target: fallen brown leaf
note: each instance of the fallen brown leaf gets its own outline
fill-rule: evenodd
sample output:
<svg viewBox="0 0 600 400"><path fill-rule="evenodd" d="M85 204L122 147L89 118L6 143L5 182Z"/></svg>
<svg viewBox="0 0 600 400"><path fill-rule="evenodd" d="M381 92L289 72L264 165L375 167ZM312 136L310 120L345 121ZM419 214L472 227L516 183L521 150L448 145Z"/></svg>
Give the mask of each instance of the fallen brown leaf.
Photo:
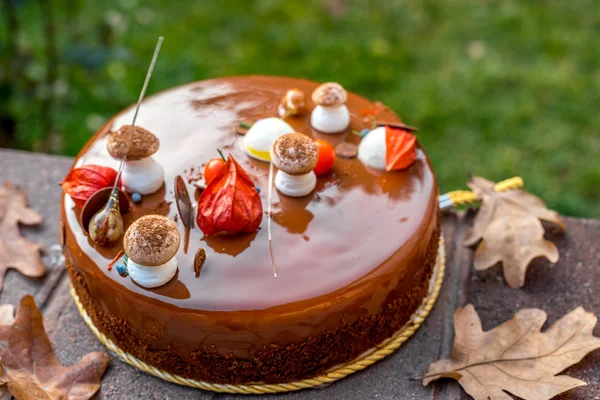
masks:
<svg viewBox="0 0 600 400"><path fill-rule="evenodd" d="M494 183L480 177L473 177L468 184L478 198L482 200L482 204L476 216L472 227L466 234L464 242L466 246L473 246L481 240L476 250L474 258L474 267L478 270L484 270L502 261L504 276L506 281L510 287L515 288L524 286L527 268L530 262L536 257L543 256L553 263L557 261L559 257L558 249L553 243L544 239L544 228L539 220L544 220L554 223L564 231L564 226L559 216L556 212L549 210L539 198L522 190L510 190L499 192L494 191Z"/></svg>
<svg viewBox="0 0 600 400"><path fill-rule="evenodd" d="M107 354L100 352L93 352L86 355L75 365L68 367L63 367L54 356L52 348L44 329L42 316L35 303L33 297L27 295L22 298L15 320L11 328L7 348L2 350L2 370L11 394L19 400L58 399L80 400L89 399L98 391L102 377L108 365L109 359Z"/></svg>
<svg viewBox="0 0 600 400"><path fill-rule="evenodd" d="M10 331L10 326L14 321L14 307L10 304L2 304L0 307L0 341L7 341ZM1 395L0 399L1 400Z"/></svg>
<svg viewBox="0 0 600 400"><path fill-rule="evenodd" d="M0 376L0 400L10 400L12 397L9 391L8 390L7 384L7 380L4 376Z"/></svg>
<svg viewBox="0 0 600 400"><path fill-rule="evenodd" d="M10 326L14 321L14 307L10 304L2 304L0 307L0 341L7 341L10 330ZM2 375L0 369L0 400L11 400L11 395L8 390L6 377Z"/></svg>
<svg viewBox="0 0 600 400"><path fill-rule="evenodd" d="M0 290L2 289L4 276L6 272L9 268L14 268L24 275L31 277L38 277L43 276L45 272L45 268L40 256L41 245L32 243L20 236L18 224L31 225L39 225L42 221L42 217L27 206L27 197L24 191L14 186L7 182L2 186L0 186Z"/></svg>
<svg viewBox="0 0 600 400"><path fill-rule="evenodd" d="M588 353L600 347L600 338L594 337L592 332L597 321L597 317L579 307L564 316L542 334L541 329L547 318L546 312L539 309L524 309L517 312L513 318L487 332L483 332L480 319L472 304L457 310L454 316L455 340L450 359L439 360L430 365L428 372L423 379L424 385L441 378L451 378L457 380L464 390L476 400L512 400L506 391L527 400L546 400L573 388L586 385L583 381L564 375L554 376L570 366L576 364Z"/></svg>

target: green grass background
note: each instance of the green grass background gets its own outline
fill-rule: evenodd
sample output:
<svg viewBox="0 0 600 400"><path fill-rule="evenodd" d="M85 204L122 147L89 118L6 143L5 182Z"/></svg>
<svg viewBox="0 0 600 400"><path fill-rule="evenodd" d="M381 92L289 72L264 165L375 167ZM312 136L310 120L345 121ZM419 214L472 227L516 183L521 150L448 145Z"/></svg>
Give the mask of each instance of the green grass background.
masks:
<svg viewBox="0 0 600 400"><path fill-rule="evenodd" d="M44 83L47 71L43 29L44 15L34 1L14 0L21 25L18 41L20 54L27 56L22 78L5 108L17 121L12 144L16 147L74 155L105 119L136 100L158 35L165 35L163 49L148 92L152 93L185 82L219 76L245 74L270 74L303 77L319 81L338 81L350 90L388 105L409 123L422 128L418 136L430 155L443 191L464 187L468 172L498 180L521 174L528 190L540 196L552 208L564 214L600 218L600 14L596 0L561 0L539 1L506 0L400 1L391 0L183 1L136 0L88 1L66 0L52 2L59 61L58 80L50 86ZM37 102L46 95L52 97L52 132L44 132L39 125ZM0 29L0 39L7 39L7 29Z"/></svg>

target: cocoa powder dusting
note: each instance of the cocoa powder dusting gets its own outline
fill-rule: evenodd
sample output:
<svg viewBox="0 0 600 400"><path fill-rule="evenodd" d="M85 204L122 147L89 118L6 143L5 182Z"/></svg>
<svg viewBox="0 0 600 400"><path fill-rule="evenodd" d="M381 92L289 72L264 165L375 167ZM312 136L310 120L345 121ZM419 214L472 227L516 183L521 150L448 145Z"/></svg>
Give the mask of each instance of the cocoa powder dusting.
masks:
<svg viewBox="0 0 600 400"><path fill-rule="evenodd" d="M141 218L135 221L126 232L123 242L125 251L131 259L137 263L148 266L155 266L163 264L173 257L179 248L180 240L180 234L175 224L165 217L157 215L150 215Z"/></svg>
<svg viewBox="0 0 600 400"><path fill-rule="evenodd" d="M315 90L312 95L312 99L313 103L318 105L325 106L331 106L345 103L347 100L347 93L345 89L339 84L334 82L329 82L323 84L316 89Z"/></svg>
<svg viewBox="0 0 600 400"><path fill-rule="evenodd" d="M169 239L170 233L165 230L163 226L154 223L152 224L141 224L138 229L140 234L145 240L150 247L155 248L161 247L165 242L165 241Z"/></svg>
<svg viewBox="0 0 600 400"><path fill-rule="evenodd" d="M132 134L131 129L131 125L123 125L116 131L110 134L107 141L107 149L111 156L118 158L126 158L130 160L138 160L150 156L158 151L160 144L159 139L153 134L147 130L136 125Z"/></svg>
<svg viewBox="0 0 600 400"><path fill-rule="evenodd" d="M298 133L284 135L275 141L274 148L275 157L274 159L275 165L280 169L289 174L303 174L311 171L316 165L318 158L318 149L313 140L302 134Z"/></svg>

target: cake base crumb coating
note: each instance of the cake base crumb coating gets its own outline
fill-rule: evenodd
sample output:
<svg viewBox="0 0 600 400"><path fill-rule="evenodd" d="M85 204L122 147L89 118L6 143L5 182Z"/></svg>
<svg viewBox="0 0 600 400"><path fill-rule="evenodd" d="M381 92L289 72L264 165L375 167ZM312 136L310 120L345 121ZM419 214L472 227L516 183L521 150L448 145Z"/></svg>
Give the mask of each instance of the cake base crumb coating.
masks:
<svg viewBox="0 0 600 400"><path fill-rule="evenodd" d="M84 280L72 263L68 252L65 263L71 282L82 304L96 327L109 338L122 350L149 364L169 373L192 379L214 383L242 384L263 382L268 383L282 383L302 380L320 375L336 365L348 362L390 337L407 323L412 315L420 306L428 291L429 283L436 262L441 228L439 218L438 224L428 244L421 284L391 300L378 314L367 317L362 317L351 323L345 322L342 317L339 328L330 329L299 344L291 344L284 347L274 344L264 346L248 358L239 358L232 354L222 355L213 348L203 348L195 350L190 356L190 361L183 361L172 348L153 348L149 344L158 338L134 329L125 321L100 311L89 294Z"/></svg>

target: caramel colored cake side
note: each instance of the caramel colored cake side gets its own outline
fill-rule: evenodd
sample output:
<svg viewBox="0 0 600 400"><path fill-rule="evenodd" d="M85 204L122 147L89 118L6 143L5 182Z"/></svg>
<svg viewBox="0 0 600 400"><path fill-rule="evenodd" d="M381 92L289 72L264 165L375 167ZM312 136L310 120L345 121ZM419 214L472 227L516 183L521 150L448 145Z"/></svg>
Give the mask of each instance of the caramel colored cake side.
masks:
<svg viewBox="0 0 600 400"><path fill-rule="evenodd" d="M277 108L286 91L295 87L309 96L319 84L299 79L257 76L215 79L182 86L150 97L143 102L137 123L160 139L160 147L153 157L164 169L164 185L155 193L146 195L123 216L125 230L143 215L160 214L175 222L181 234L175 276L162 286L147 289L107 266L123 247L120 243L110 248L97 245L86 235L79 221L80 211L68 195L63 196L61 219L64 227L66 267L78 297L97 328L124 351L157 368L181 376L215 383L286 382L313 377L374 347L402 327L424 300L437 256L440 231L436 180L424 150L417 148L414 162L407 169L385 172L366 167L358 158L336 158L332 171L318 176L315 190L309 196L291 197L273 191L272 245L278 279L273 278L265 215L258 231L233 235L206 236L196 225L187 235L174 202L174 181L177 174L186 177L188 189L193 193L195 176L210 159L217 157L216 148L234 157L260 191L260 201L266 212L269 164L249 156L236 129L239 121L254 121L277 116ZM334 146L344 142L357 145L362 137L351 132L370 128L371 121L360 110L377 110L380 121L401 122L391 110L349 92L347 100L351 125L340 134L323 134L311 128L310 115L315 105L307 100L307 113L285 119L297 132L330 142ZM131 107L108 122L90 141L75 161L75 167L92 164L116 167L119 163L106 152L108 134L131 122ZM206 261L198 277L194 270L194 255L200 247L206 251Z"/></svg>

